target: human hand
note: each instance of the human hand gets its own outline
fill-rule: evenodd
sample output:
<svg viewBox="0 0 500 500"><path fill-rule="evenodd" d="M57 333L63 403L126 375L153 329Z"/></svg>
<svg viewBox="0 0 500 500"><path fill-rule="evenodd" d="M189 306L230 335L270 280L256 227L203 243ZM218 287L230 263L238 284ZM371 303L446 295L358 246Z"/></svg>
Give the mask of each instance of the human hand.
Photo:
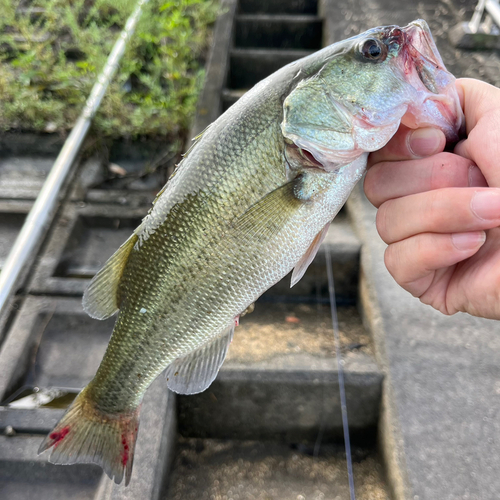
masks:
<svg viewBox="0 0 500 500"><path fill-rule="evenodd" d="M364 187L368 199L378 208L377 227L379 234L388 245L385 254L385 263L390 273L401 286L425 303L446 314L453 314L459 311L500 320L500 89L474 79L461 79L456 82L465 116L468 138L456 145L453 153L444 153L445 137L438 129L411 130L403 126L383 149L371 154Z"/></svg>

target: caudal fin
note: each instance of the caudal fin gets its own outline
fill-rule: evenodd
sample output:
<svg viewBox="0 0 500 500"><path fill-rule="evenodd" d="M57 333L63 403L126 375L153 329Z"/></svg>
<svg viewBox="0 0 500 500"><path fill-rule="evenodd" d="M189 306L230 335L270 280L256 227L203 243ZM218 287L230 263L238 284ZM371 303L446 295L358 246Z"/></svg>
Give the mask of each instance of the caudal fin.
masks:
<svg viewBox="0 0 500 500"><path fill-rule="evenodd" d="M96 408L92 400L86 397L84 389L77 397L66 413L42 443L38 451L39 454L52 447L52 451L49 461L55 464L94 463L100 465L109 477L119 484L125 474L125 485L129 484L132 470L139 419L139 408L132 412L117 415L103 412Z"/></svg>

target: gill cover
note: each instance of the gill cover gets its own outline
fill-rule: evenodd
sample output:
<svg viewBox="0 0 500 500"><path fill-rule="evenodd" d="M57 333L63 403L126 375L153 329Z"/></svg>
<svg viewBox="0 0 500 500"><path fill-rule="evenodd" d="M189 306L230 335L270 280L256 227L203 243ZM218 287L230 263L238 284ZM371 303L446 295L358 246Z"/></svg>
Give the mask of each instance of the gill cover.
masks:
<svg viewBox="0 0 500 500"><path fill-rule="evenodd" d="M282 123L282 131L284 136L297 144L297 141L305 143L307 141L317 144L334 145L338 151L351 151L355 145L352 135L353 122L352 115L337 101L330 95L327 84L320 72L309 79L302 80L284 101L284 119Z"/></svg>

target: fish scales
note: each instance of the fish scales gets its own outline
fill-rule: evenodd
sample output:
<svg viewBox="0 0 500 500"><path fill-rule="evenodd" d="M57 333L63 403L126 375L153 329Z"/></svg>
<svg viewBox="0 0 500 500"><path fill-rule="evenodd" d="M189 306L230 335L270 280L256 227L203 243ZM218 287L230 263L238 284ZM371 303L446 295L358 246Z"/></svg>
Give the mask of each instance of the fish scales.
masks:
<svg viewBox="0 0 500 500"><path fill-rule="evenodd" d="M155 201L147 217L94 278L82 299L85 310L95 318L104 319L119 311L112 337L96 376L80 394L40 447L40 452L52 447L52 463L97 462L115 482L130 481L142 397L153 380L165 369L169 388L184 395L202 391L211 384L225 356L239 317L266 290L293 269L292 285L298 281L315 255L329 225L364 172L369 152L384 146L402 123L440 127L450 140L456 140L464 122L452 76L445 69L425 21L417 21L404 28L393 26L376 28L286 66L251 89L198 138Z"/></svg>
<svg viewBox="0 0 500 500"><path fill-rule="evenodd" d="M256 139L264 139L271 149L280 152L270 158L266 149L247 148L235 159L228 154L226 142L237 141L241 134L238 128L232 128L217 144L221 146L201 155L190 154L185 160L185 168L202 164L219 164L217 185L204 190L204 181L194 183L194 193L187 194L174 212L170 211L157 229L152 231L141 245L139 251L131 253L124 275L122 293L125 307L119 315L108 351L92 385L92 396L103 410L117 412L136 406L145 389L172 360L195 349L221 332L235 317L292 268L296 261L297 252L305 251L316 234L333 215L331 211L325 210L322 216L316 212L312 215L308 231L297 239L297 233L304 223L302 212L270 241L257 240L256 245L232 232L231 223L271 190L286 182L285 161L279 122L259 120L258 106L249 118L244 117L244 126L256 131ZM257 177L253 165L260 163L265 164L268 174Z"/></svg>

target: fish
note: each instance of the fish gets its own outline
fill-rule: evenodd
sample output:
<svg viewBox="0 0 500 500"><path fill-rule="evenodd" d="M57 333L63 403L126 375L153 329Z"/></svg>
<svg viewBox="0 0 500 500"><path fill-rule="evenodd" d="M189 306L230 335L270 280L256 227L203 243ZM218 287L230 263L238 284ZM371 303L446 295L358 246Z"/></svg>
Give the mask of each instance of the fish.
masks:
<svg viewBox="0 0 500 500"><path fill-rule="evenodd" d="M92 280L83 297L83 309L92 317L102 320L118 314L109 344L94 379L84 388L40 446L39 454L50 448L52 464L97 463L112 480L128 485L131 478L141 401L149 385L164 371L169 389L182 395L202 392L213 382L224 360L240 318L263 293L292 270L291 287L300 280L316 254L330 224L365 171L369 152L383 148L402 123L412 127L433 126L442 130L450 142L458 140L465 122L452 75L446 70L425 20L417 20L404 27L392 26L376 27L287 65L256 85L198 136L162 190L158 194L147 216Z"/></svg>

